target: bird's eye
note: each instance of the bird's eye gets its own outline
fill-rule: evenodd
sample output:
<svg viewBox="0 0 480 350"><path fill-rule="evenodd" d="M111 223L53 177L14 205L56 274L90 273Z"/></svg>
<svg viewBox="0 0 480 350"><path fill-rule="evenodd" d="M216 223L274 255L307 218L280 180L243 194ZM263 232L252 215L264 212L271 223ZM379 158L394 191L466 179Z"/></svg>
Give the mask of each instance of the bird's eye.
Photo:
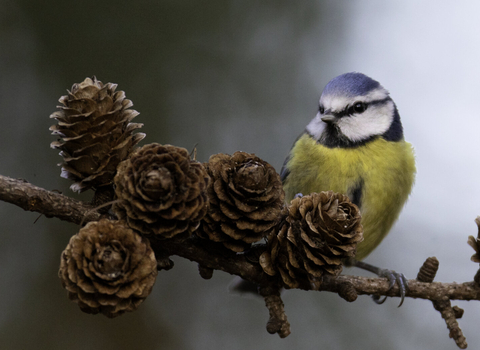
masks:
<svg viewBox="0 0 480 350"><path fill-rule="evenodd" d="M367 104L366 104L363 102L355 102L352 108L354 113L360 114L364 112L367 108Z"/></svg>
<svg viewBox="0 0 480 350"><path fill-rule="evenodd" d="M324 107L320 106L319 109L320 114L323 114L324 112Z"/></svg>

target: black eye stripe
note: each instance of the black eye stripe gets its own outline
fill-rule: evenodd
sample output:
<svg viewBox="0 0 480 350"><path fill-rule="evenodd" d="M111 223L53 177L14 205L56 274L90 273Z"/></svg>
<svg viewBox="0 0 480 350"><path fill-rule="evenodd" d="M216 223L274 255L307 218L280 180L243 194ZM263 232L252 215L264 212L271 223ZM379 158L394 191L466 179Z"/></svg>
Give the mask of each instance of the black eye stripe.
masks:
<svg viewBox="0 0 480 350"><path fill-rule="evenodd" d="M338 118L354 114L353 106L358 102L363 102L361 101L355 101L353 105L350 105L346 107L343 111L337 112L332 112L333 115ZM387 97L383 99L370 101L365 103L366 106L370 106L381 105L393 100L389 97Z"/></svg>
<svg viewBox="0 0 480 350"><path fill-rule="evenodd" d="M368 105L379 105L384 104L389 101L393 101L392 100L390 97L386 97L386 98L380 100L376 100L368 102Z"/></svg>

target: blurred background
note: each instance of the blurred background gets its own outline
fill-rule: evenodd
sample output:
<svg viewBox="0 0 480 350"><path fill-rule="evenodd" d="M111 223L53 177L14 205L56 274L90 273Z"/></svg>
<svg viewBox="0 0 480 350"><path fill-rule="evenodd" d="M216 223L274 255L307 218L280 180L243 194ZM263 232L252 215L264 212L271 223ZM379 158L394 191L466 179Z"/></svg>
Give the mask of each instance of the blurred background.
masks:
<svg viewBox="0 0 480 350"><path fill-rule="evenodd" d="M95 74L101 81L117 83L141 114L134 121L143 123L147 137L141 144L157 142L198 149L198 160L205 161L214 153L232 153L239 150L255 153L280 170L283 160L298 134L316 113L319 94L330 79L347 71L360 71L377 80L389 90L400 111L407 139L415 146L418 171L415 188L395 228L366 262L400 271L414 279L425 258L435 255L441 263L436 281L471 281L479 265L469 262L473 251L466 243L468 235L476 235L475 217L480 214L480 107L480 3L475 1L299 1L139 1L0 0L0 175L26 179L36 185L77 197L68 188L71 183L59 177L61 157L48 146L55 139L47 129L55 122L48 118L71 85ZM236 297L226 291L232 276L218 271L210 281L201 280L195 263L176 257L174 270L160 273L153 291L138 311L114 319L84 314L69 300L57 276L60 255L77 226L57 220L38 216L0 201L0 348L5 349L386 349L456 349L439 314L428 301L408 299L399 310L397 297L378 307L365 295L350 305L332 293L289 291L283 297L293 333L285 340L265 332L268 313L261 300ZM480 302L457 302L466 312L460 323L471 349L480 347ZM364 274L355 269L348 269L347 274ZM79 197L89 201L90 192Z"/></svg>

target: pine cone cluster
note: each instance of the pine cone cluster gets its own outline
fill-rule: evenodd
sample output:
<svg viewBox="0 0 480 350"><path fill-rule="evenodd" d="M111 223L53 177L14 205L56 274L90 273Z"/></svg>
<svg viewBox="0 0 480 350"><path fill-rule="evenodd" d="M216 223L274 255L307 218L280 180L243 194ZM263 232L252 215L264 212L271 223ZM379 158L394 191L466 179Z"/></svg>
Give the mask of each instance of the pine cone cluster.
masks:
<svg viewBox="0 0 480 350"><path fill-rule="evenodd" d="M209 182L209 178L202 164L191 159L186 149L169 145L149 144L135 151L130 158L121 163L114 181L116 187L115 192L118 199L113 209L120 219L125 219L130 227L145 234L153 234L159 238L171 238L180 234L183 235L178 237L188 236L198 227L208 208L206 189Z"/></svg>
<svg viewBox="0 0 480 350"><path fill-rule="evenodd" d="M342 260L355 256L357 244L363 240L363 229L360 222L361 217L358 207L352 203L347 196L330 191L328 192L315 193L292 200L278 233L269 237L267 250L260 257L260 263L267 274L274 275L279 272L285 285L290 288L307 287L320 284L320 279L324 274L337 275L342 272Z"/></svg>
<svg viewBox="0 0 480 350"><path fill-rule="evenodd" d="M197 233L199 237L222 243L226 247L232 251L239 252L246 250L252 243L257 242L270 233L279 220L284 198L284 194L280 178L272 166L254 155L243 152L235 152L232 156L225 154L218 154L210 157L209 162L205 165L211 180L208 190L208 196L210 204L210 209Z"/></svg>
<svg viewBox="0 0 480 350"><path fill-rule="evenodd" d="M150 246L149 241L127 227L122 222L103 219L97 222L90 222L75 235L71 237L70 241L62 254L59 274L62 284L67 291L69 298L78 304L82 311L93 314L101 313L108 317L116 317L127 311L134 311L150 293L155 282L157 271L157 266L154 253Z"/></svg>
<svg viewBox="0 0 480 350"><path fill-rule="evenodd" d="M51 143L51 147L60 150L60 154L64 159L61 176L76 182L71 187L72 191L80 192L112 183L118 165L122 160L126 159L134 146L146 136L142 133L132 133L143 125L131 122L138 112L129 108L133 105L131 101L125 98L125 94L122 90L115 92L117 85L110 83L105 84L93 77L92 79L86 78L82 83L74 84L68 94L58 100L63 105L58 107L60 110L53 113L50 117L56 119L59 123L50 127L53 135L58 135L60 139Z"/></svg>

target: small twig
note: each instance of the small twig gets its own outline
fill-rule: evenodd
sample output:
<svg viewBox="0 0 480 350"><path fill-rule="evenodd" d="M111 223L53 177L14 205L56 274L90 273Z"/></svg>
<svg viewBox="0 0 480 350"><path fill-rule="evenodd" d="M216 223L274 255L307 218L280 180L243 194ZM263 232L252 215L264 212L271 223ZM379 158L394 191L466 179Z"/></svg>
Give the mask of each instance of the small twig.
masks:
<svg viewBox="0 0 480 350"><path fill-rule="evenodd" d="M437 311L439 311L447 326L450 332L449 337L453 338L459 348L464 349L467 347L466 338L464 337L456 319L461 317L463 314L463 310L457 307L452 307L450 300L446 296L441 299L432 300L432 304ZM417 280L428 283L432 283L438 270L439 262L436 257L428 257L420 269L417 276Z"/></svg>
<svg viewBox="0 0 480 350"><path fill-rule="evenodd" d="M280 296L281 287L265 286L259 286L259 294L264 298L266 306L269 311L269 315L270 317L266 327L268 332L271 334L277 333L281 338L287 337L290 333L290 325L287 319L284 309L284 305L282 300Z"/></svg>
<svg viewBox="0 0 480 350"><path fill-rule="evenodd" d="M450 338L453 338L456 344L459 348L463 349L467 348L467 344L466 339L463 334L460 328L456 319L455 312L452 307L450 300L447 299L443 300L436 300L432 301L434 308L441 313L442 318L444 319L447 326L450 332L449 334Z"/></svg>
<svg viewBox="0 0 480 350"><path fill-rule="evenodd" d="M348 302L352 302L356 300L358 295L352 283L349 282L345 282L339 285L338 295L342 298Z"/></svg>

